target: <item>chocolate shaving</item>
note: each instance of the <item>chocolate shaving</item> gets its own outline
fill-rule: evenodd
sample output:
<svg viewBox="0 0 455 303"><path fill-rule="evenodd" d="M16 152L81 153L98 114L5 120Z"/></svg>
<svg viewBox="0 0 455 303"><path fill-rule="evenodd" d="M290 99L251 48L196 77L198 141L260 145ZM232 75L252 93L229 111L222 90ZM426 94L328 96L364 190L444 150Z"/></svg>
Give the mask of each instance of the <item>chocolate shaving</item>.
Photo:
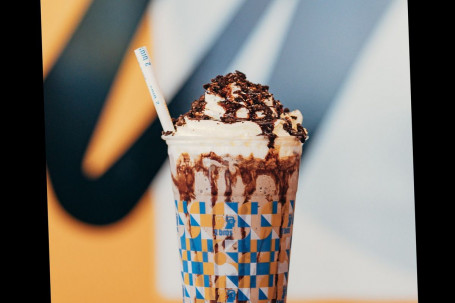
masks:
<svg viewBox="0 0 455 303"><path fill-rule="evenodd" d="M162 135L166 136L173 135L174 132L172 131L162 131Z"/></svg>

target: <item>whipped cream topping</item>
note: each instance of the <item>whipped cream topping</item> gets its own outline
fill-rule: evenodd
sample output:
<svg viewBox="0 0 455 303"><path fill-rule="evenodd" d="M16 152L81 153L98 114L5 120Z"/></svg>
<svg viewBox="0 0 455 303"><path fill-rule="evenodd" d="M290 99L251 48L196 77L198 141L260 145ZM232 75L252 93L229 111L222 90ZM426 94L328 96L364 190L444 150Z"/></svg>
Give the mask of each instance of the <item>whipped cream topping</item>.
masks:
<svg viewBox="0 0 455 303"><path fill-rule="evenodd" d="M175 128L175 132L165 134L165 136L202 136L225 137L239 137L266 136L269 140L269 147L272 147L276 137L296 136L303 144L308 137L308 131L301 125L303 117L299 110L290 111L286 108L268 91L269 87L249 82L243 73L237 71L223 76L218 76L203 86L207 91L197 100L192 103L190 111L173 120Z"/></svg>

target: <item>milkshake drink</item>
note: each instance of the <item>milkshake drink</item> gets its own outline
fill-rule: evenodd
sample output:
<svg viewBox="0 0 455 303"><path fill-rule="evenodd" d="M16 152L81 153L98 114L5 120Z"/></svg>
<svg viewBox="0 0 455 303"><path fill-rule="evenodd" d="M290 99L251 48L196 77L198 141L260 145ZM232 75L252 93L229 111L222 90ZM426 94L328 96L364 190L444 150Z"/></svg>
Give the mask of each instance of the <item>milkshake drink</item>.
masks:
<svg viewBox="0 0 455 303"><path fill-rule="evenodd" d="M191 104L191 110L173 121L176 130L163 133L163 139L167 141L175 200L176 218L181 264L183 302L286 302L286 297L295 202L302 145L308 137L306 129L302 127L302 116L299 110L290 111L269 93L268 87L248 81L243 73L237 71L223 76L218 76L205 85L206 93Z"/></svg>

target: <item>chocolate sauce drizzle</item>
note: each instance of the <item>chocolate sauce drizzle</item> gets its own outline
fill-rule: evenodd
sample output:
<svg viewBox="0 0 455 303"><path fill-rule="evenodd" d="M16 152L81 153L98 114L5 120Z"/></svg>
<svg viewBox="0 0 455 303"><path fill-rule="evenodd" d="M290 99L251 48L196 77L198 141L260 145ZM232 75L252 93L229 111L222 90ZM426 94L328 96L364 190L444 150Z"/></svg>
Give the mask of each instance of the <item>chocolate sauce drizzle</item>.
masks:
<svg viewBox="0 0 455 303"><path fill-rule="evenodd" d="M217 104L224 108L225 112L219 119L225 123L232 123L244 121L251 121L257 123L260 127L262 131L261 135L269 137L268 147L273 148L276 135L273 133L275 121L280 118L283 113L288 113L289 109L283 107L280 101L275 99L273 95L269 91L268 85L255 84L247 80L245 74L238 71L223 76L219 75L212 79L211 82L203 85L207 92L215 94L224 99ZM208 120L212 118L204 114L205 104L206 106L205 95L203 95L192 103L190 111L173 120L175 126L180 126L185 124L185 117L192 120ZM308 137L308 131L298 122L296 129L293 129L291 118L286 118L285 124L282 128L292 136L297 137L303 144ZM248 114L246 118L238 117L238 109L245 108Z"/></svg>
<svg viewBox="0 0 455 303"><path fill-rule="evenodd" d="M190 201L195 199L195 181L197 172L201 172L208 178L210 185L211 201L213 206L217 201L219 192L218 188L218 184L220 177L220 172L224 170L224 179L226 187L224 194L224 198L226 202L230 202L232 198L233 188L236 184L239 177L244 185L243 197L245 202L249 200L256 190L258 176L265 175L271 177L275 184L279 198L279 202L284 205L291 175L298 170L300 161L300 155L296 154L291 156L283 157L279 157L279 149L269 149L268 153L265 158L255 158L252 153L248 158L241 155L234 157L227 155L222 157L212 152L202 154L192 161L187 153L183 153L176 161L176 175L172 174L172 179L179 192L180 200ZM208 167L204 165L204 159L210 159ZM231 162L233 170L229 168Z"/></svg>

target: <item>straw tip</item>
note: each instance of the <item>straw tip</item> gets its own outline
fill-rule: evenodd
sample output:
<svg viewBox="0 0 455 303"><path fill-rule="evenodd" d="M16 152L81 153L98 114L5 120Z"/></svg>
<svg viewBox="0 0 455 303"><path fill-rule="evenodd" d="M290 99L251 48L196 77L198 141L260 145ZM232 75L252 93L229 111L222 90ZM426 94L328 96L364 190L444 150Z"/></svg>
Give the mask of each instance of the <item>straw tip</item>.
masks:
<svg viewBox="0 0 455 303"><path fill-rule="evenodd" d="M136 48L134 51L134 53L138 55L142 54L143 55L147 55L148 53L146 46L141 46L143 47Z"/></svg>
<svg viewBox="0 0 455 303"><path fill-rule="evenodd" d="M136 47L135 52L138 51L142 50L146 50L146 46L142 46L137 48Z"/></svg>

